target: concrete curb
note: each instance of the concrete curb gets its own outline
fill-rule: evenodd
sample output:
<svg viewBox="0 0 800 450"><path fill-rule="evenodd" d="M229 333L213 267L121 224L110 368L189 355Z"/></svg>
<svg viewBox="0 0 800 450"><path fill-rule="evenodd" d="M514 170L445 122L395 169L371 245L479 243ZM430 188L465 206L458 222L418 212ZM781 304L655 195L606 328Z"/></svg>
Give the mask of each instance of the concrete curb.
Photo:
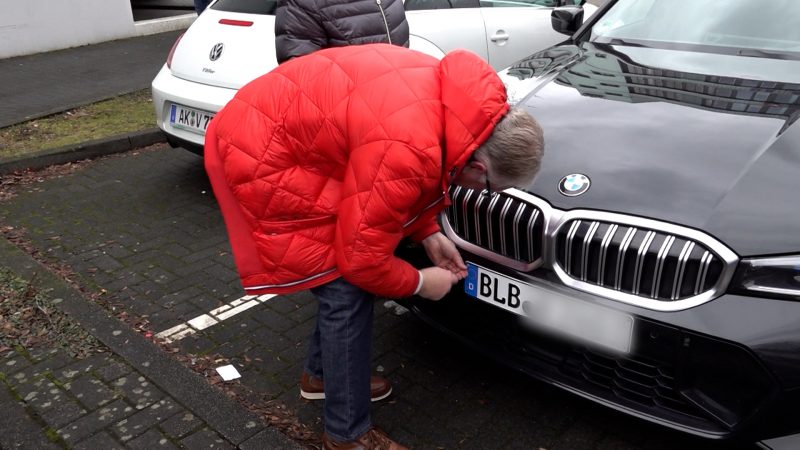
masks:
<svg viewBox="0 0 800 450"><path fill-rule="evenodd" d="M17 158L0 159L0 175L8 174L13 172L27 170L38 170L52 165L61 164L123 152L159 143L166 142L166 136L158 127L145 130L123 134L53 149L45 150Z"/></svg>
<svg viewBox="0 0 800 450"><path fill-rule="evenodd" d="M264 424L259 417L207 383L204 379L162 351L155 345L110 314L100 306L87 300L77 291L6 239L0 237L0 259L5 267L26 280L34 280L37 287L47 292L50 297L63 300L56 306L77 321L83 328L144 375L158 387L185 407L238 448L245 449L265 448L276 449L302 449L299 445L276 429Z"/></svg>

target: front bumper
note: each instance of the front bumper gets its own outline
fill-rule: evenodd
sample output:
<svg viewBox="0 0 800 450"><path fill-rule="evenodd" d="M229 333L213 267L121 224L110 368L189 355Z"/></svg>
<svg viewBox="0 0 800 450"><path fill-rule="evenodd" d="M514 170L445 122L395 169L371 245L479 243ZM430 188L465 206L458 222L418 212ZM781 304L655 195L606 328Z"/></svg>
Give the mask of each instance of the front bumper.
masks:
<svg viewBox="0 0 800 450"><path fill-rule="evenodd" d="M465 259L500 272L534 286L544 294L551 292L620 310L634 317L634 347L629 355L614 354L533 330L512 314L466 295L458 284L448 297L437 303L414 298L407 304L422 319L480 351L525 373L584 397L642 419L705 438L752 441L790 434L800 428L794 419L795 406L800 398L800 325L800 304L766 299L725 295L698 307L673 313L658 312L616 302L573 290L560 283L552 272L545 270L524 274L502 268L477 256L465 254ZM402 256L421 266L427 265L421 252L404 248Z"/></svg>

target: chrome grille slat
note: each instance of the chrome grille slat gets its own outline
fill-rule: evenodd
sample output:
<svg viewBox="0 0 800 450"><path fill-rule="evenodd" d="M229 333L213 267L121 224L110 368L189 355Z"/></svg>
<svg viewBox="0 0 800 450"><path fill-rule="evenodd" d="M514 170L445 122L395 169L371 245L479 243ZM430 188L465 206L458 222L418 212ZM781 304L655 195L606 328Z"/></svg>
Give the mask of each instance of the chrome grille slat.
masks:
<svg viewBox="0 0 800 450"><path fill-rule="evenodd" d="M648 231L637 253L636 265L634 272L634 277L633 294L638 296L641 281L645 256L656 235L655 231Z"/></svg>
<svg viewBox="0 0 800 450"><path fill-rule="evenodd" d="M481 237L481 223L482 221L480 215L480 208L486 197L485 195L478 195L478 199L475 205L474 215L475 219L476 239L477 244L482 246Z"/></svg>
<svg viewBox="0 0 800 450"><path fill-rule="evenodd" d="M580 226L581 222L580 220L576 220L570 230L567 236L567 242L565 246L565 258L566 264L565 271L571 275L572 259L572 241Z"/></svg>
<svg viewBox="0 0 800 450"><path fill-rule="evenodd" d="M638 230L634 227L630 227L625 235L618 251L618 255L616 265L614 289L619 290L621 289L622 278L624 265L624 258L630 244Z"/></svg>
<svg viewBox="0 0 800 450"><path fill-rule="evenodd" d="M462 204L463 232L466 240L470 240L469 234L468 217L467 218L468 211L467 207L469 200L472 195L474 191L468 190L465 195Z"/></svg>
<svg viewBox="0 0 800 450"><path fill-rule="evenodd" d="M514 255L515 259L520 260L520 246L517 244L520 242L519 229L519 225L520 221L525 209L526 205L521 203L517 208L517 212L514 216L513 225L513 241Z"/></svg>
<svg viewBox="0 0 800 450"><path fill-rule="evenodd" d="M617 224L612 224L609 228L606 233L601 244L601 248L599 266L598 282L600 286L603 286L604 284L605 271L607 252L609 245L616 233L619 227Z"/></svg>
<svg viewBox="0 0 800 450"><path fill-rule="evenodd" d="M696 244L691 241L687 241L679 257L678 264L673 283L671 299L676 300L679 295L679 291L682 284L687 261Z"/></svg>
<svg viewBox="0 0 800 450"><path fill-rule="evenodd" d="M698 269L698 274L694 290L694 295L698 295L705 284L706 278L710 264L713 258L709 251L705 251Z"/></svg>
<svg viewBox="0 0 800 450"><path fill-rule="evenodd" d="M501 251L500 252L502 255L507 256L506 246L505 225L505 219L512 202L510 198L507 198L501 211L500 220L500 240L501 238L500 247Z"/></svg>
<svg viewBox="0 0 800 450"><path fill-rule="evenodd" d="M583 243L582 249L581 272L581 280L586 282L588 275L588 270L589 248L591 242L596 232L600 225L600 223L596 221L591 223L589 230L584 238Z"/></svg>
<svg viewBox="0 0 800 450"><path fill-rule="evenodd" d="M487 221L488 243L488 248L492 249L494 248L493 229L492 225L493 221L492 219L495 207L501 196L498 195L493 195L488 208L487 215L489 219ZM457 189L461 189L460 187Z"/></svg>
<svg viewBox="0 0 800 450"><path fill-rule="evenodd" d="M527 226L527 230L533 230L536 222L538 218L540 212L538 209L534 209L529 219ZM535 254L534 243L534 237L528 239L528 257L533 258Z"/></svg>
<svg viewBox="0 0 800 450"><path fill-rule="evenodd" d="M664 242L658 254L654 276L654 286L651 292L651 298L657 298L660 288L663 269L666 257L672 246L676 238L673 236L669 236Z"/></svg>

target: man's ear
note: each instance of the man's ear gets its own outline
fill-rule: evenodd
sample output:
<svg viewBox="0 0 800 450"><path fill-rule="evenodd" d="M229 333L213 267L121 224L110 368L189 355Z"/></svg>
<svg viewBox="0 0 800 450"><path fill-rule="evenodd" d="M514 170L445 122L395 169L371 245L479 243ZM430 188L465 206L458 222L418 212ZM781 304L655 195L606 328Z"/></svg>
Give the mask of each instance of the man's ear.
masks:
<svg viewBox="0 0 800 450"><path fill-rule="evenodd" d="M477 172L478 175L482 175L486 173L488 169L486 164L476 159L471 159L468 163L465 168L466 169Z"/></svg>

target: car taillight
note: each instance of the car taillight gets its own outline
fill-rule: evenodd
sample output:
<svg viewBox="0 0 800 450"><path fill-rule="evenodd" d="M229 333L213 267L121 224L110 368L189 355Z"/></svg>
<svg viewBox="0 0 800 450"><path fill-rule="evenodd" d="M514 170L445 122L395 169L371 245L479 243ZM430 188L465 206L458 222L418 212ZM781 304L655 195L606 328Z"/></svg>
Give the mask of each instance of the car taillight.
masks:
<svg viewBox="0 0 800 450"><path fill-rule="evenodd" d="M171 69L172 60L176 49L184 34L182 33L183 34L179 35L172 47L168 55L166 63L167 67Z"/></svg>
<svg viewBox="0 0 800 450"><path fill-rule="evenodd" d="M253 21L245 21L229 19L222 19L218 21L220 24L227 25L239 26L248 27L253 25Z"/></svg>

